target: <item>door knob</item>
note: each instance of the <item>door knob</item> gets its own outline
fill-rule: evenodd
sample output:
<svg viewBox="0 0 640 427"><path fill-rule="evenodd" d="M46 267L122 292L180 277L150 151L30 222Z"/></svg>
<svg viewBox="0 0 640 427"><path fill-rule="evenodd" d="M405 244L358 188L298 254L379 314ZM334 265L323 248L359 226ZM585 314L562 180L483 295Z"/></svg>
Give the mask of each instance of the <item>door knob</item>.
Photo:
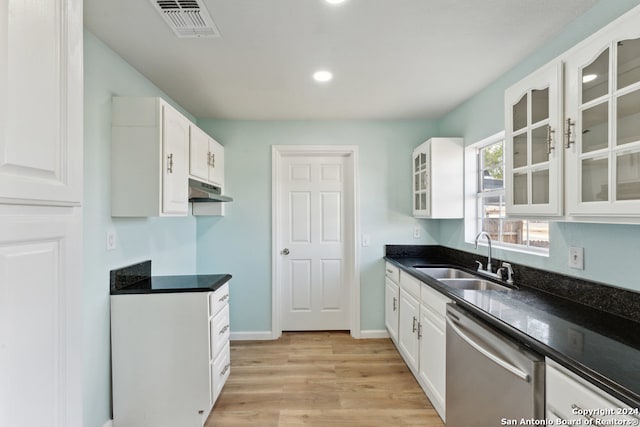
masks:
<svg viewBox="0 0 640 427"><path fill-rule="evenodd" d="M289 255L290 252L288 248L286 248L282 250L281 253L283 255Z"/></svg>

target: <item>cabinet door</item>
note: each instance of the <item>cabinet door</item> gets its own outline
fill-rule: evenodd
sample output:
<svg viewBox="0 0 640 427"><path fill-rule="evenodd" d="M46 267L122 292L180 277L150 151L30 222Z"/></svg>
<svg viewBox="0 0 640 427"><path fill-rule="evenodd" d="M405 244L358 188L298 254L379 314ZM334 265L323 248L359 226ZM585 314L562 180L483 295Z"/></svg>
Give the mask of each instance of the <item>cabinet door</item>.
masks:
<svg viewBox="0 0 640 427"><path fill-rule="evenodd" d="M210 170L209 175L209 180L213 183L220 186L224 186L224 147L214 140L210 138L210 144L209 146L211 154Z"/></svg>
<svg viewBox="0 0 640 427"><path fill-rule="evenodd" d="M419 304L418 300L404 290L400 288L400 301L399 328L398 332L399 336L399 347L409 367L416 372L418 368L418 359L419 349L418 345L417 332L419 320Z"/></svg>
<svg viewBox="0 0 640 427"><path fill-rule="evenodd" d="M566 140L567 150L567 188L568 214L578 216L640 216L640 27L638 23L640 11L636 9L611 25L569 56L566 63L566 78L567 90L565 131L571 132Z"/></svg>
<svg viewBox="0 0 640 427"><path fill-rule="evenodd" d="M82 193L83 138L82 129L82 0L9 0L0 3L0 99L0 202L64 206L80 204Z"/></svg>
<svg viewBox="0 0 640 427"><path fill-rule="evenodd" d="M0 329L0 426L59 426L80 427L82 423L82 382L81 335L83 290L82 275L82 261L81 212L75 208L49 208L45 216L40 207L33 211L20 207L0 206Z"/></svg>
<svg viewBox="0 0 640 427"><path fill-rule="evenodd" d="M209 141L210 139L207 134L195 126L191 125L190 128L189 153L189 173L193 176L205 181L209 181L209 171L211 154L209 148Z"/></svg>
<svg viewBox="0 0 640 427"><path fill-rule="evenodd" d="M562 135L562 62L557 62L542 68L510 88L505 93L505 109L506 113L505 134L505 198L507 215L548 216L562 216L563 198L562 164L563 160Z"/></svg>
<svg viewBox="0 0 640 427"><path fill-rule="evenodd" d="M427 388L426 392L436 409L443 419L445 418L445 404L446 356L446 345L445 320L432 311L429 307L421 304L420 311L420 343L419 376L422 384Z"/></svg>
<svg viewBox="0 0 640 427"><path fill-rule="evenodd" d="M388 278L385 278L385 324L390 336L394 342L397 342L398 337L399 307L399 287L392 281Z"/></svg>
<svg viewBox="0 0 640 427"><path fill-rule="evenodd" d="M413 173L413 215L416 217L428 217L430 214L430 197L429 190L430 184L428 168L429 162L429 142L423 144L414 150L413 155L412 167Z"/></svg>
<svg viewBox="0 0 640 427"><path fill-rule="evenodd" d="M163 104L163 183L162 214L186 214L188 210L188 175L187 170L189 139L189 121L168 105Z"/></svg>

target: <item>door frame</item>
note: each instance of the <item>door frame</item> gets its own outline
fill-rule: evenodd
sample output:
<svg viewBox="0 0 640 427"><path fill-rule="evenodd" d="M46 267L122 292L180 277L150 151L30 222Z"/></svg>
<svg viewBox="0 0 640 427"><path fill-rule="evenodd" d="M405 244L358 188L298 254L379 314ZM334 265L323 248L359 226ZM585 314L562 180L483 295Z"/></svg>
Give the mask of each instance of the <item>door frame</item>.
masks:
<svg viewBox="0 0 640 427"><path fill-rule="evenodd" d="M351 145L272 145L272 152L272 306L272 317L271 334L272 339L277 339L282 335L281 314L281 294L279 260L279 243L282 236L278 226L281 213L280 209L281 201L278 186L281 177L280 170L283 157L318 155L329 156L345 156L346 176L350 176L350 182L345 182L345 199L352 208L352 212L345 212L345 216L350 223L345 231L345 258L348 269L345 284L349 287L350 333L355 338L361 338L360 323L360 275L358 238L360 230L359 199L359 166L358 155L359 147Z"/></svg>

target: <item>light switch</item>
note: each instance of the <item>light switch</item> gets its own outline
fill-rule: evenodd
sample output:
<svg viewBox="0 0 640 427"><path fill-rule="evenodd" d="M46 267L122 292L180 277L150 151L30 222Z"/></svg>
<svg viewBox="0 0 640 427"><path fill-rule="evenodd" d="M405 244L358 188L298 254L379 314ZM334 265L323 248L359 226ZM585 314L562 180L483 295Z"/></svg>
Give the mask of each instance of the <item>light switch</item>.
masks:
<svg viewBox="0 0 640 427"><path fill-rule="evenodd" d="M115 250L117 246L116 235L115 231L113 230L109 230L108 232L107 230L106 241L106 248L108 251Z"/></svg>
<svg viewBox="0 0 640 427"><path fill-rule="evenodd" d="M414 239L420 239L421 235L421 227L419 226L414 226L414 228L413 235Z"/></svg>
<svg viewBox="0 0 640 427"><path fill-rule="evenodd" d="M569 254L568 267L576 269L584 269L584 249L580 247L569 247Z"/></svg>
<svg viewBox="0 0 640 427"><path fill-rule="evenodd" d="M362 246L364 247L368 247L370 244L370 235L368 234L362 234Z"/></svg>

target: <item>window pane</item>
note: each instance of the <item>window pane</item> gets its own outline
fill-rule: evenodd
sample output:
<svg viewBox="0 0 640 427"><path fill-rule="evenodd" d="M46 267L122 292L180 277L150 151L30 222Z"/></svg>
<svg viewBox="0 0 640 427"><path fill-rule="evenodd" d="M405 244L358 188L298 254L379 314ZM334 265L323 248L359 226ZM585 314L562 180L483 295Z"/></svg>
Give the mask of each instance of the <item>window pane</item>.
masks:
<svg viewBox="0 0 640 427"><path fill-rule="evenodd" d="M541 90L532 90L532 123L533 124L546 119L549 117L549 89L548 88Z"/></svg>
<svg viewBox="0 0 640 427"><path fill-rule="evenodd" d="M640 65L638 62L638 58L640 58L640 39L636 39L634 40L625 40L618 42L617 75L618 80L617 85L618 89L625 87L636 82L640 81Z"/></svg>
<svg viewBox="0 0 640 427"><path fill-rule="evenodd" d="M502 227L502 235L500 241L505 243L516 244L523 244L523 220L505 220Z"/></svg>
<svg viewBox="0 0 640 427"><path fill-rule="evenodd" d="M523 222L523 232L526 237L525 243L532 247L549 248L549 223L546 221L535 221L529 220Z"/></svg>
<svg viewBox="0 0 640 427"><path fill-rule="evenodd" d="M602 159L586 159L582 161L582 202L605 201L609 200L608 189L608 161L607 157Z"/></svg>
<svg viewBox="0 0 640 427"><path fill-rule="evenodd" d="M585 103L608 93L609 71L609 50L607 49L589 65L583 69L582 78L582 103Z"/></svg>
<svg viewBox="0 0 640 427"><path fill-rule="evenodd" d="M635 142L640 140L640 90L638 90L617 98L617 145L621 145Z"/></svg>
<svg viewBox="0 0 640 427"><path fill-rule="evenodd" d="M527 132L522 134L514 137L513 140L513 167L516 168L522 167L527 165Z"/></svg>
<svg viewBox="0 0 640 427"><path fill-rule="evenodd" d="M582 153L585 153L609 147L608 146L608 102L606 102L582 111Z"/></svg>
<svg viewBox="0 0 640 427"><path fill-rule="evenodd" d="M503 188L503 165L504 161L503 156L503 143L500 142L486 147L480 150L480 167L482 180L481 183L481 191Z"/></svg>

